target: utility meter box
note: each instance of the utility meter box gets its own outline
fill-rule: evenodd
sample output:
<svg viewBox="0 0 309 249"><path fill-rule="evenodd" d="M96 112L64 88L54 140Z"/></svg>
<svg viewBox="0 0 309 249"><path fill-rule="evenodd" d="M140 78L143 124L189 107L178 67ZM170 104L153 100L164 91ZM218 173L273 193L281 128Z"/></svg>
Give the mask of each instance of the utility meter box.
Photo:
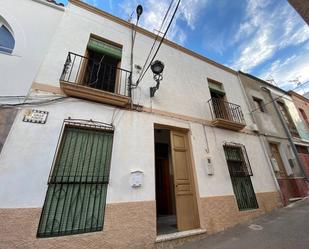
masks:
<svg viewBox="0 0 309 249"><path fill-rule="evenodd" d="M133 170L135 171L131 171L130 180L130 184L132 188L137 188L142 186L143 180L143 172L140 170Z"/></svg>

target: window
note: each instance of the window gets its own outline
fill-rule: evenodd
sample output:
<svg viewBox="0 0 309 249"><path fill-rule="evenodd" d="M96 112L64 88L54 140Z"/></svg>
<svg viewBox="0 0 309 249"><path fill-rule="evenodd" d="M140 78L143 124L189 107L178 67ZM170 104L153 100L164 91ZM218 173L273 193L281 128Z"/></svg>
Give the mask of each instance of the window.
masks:
<svg viewBox="0 0 309 249"><path fill-rule="evenodd" d="M266 112L265 106L262 99L261 99L254 97L253 98L253 99L255 107L256 110L260 110L262 112Z"/></svg>
<svg viewBox="0 0 309 249"><path fill-rule="evenodd" d="M239 210L255 209L258 208L258 205L255 193L252 184L250 176L253 176L252 172L245 148L243 145L230 143L223 146L231 179L233 187L234 192L238 206Z"/></svg>
<svg viewBox="0 0 309 249"><path fill-rule="evenodd" d="M212 99L213 97L220 98L224 98L225 94L224 88L222 83L209 79L208 80L208 84Z"/></svg>
<svg viewBox="0 0 309 249"><path fill-rule="evenodd" d="M15 45L15 41L12 30L11 30L9 26L2 16L0 14L0 52L2 52L10 54L12 53Z"/></svg>
<svg viewBox="0 0 309 249"><path fill-rule="evenodd" d="M228 107L225 100L226 100L225 92L222 83L208 79L208 84L210 92L212 103L213 111L215 115L216 119L217 118L229 119Z"/></svg>
<svg viewBox="0 0 309 249"><path fill-rule="evenodd" d="M113 129L99 129L87 128L80 126L65 125L63 135L58 150L58 154L48 182L48 188L38 228L37 237L44 237L57 236L97 231L103 230L104 215L107 187L109 176L113 137Z"/></svg>
<svg viewBox="0 0 309 249"><path fill-rule="evenodd" d="M284 120L285 121L292 136L297 137L299 137L299 135L294 123L292 120L290 115L284 103L283 103L279 101L277 102L279 109L279 110Z"/></svg>
<svg viewBox="0 0 309 249"><path fill-rule="evenodd" d="M301 114L301 116L307 127L308 129L309 127L309 121L307 116L304 110L300 108L299 109L299 110Z"/></svg>
<svg viewBox="0 0 309 249"><path fill-rule="evenodd" d="M120 75L119 67L121 59L122 52L122 48L104 40L96 37L91 36L88 43L87 48L87 52L86 57L88 58L83 83L84 84L90 87L109 92L116 93L118 92L118 83Z"/></svg>

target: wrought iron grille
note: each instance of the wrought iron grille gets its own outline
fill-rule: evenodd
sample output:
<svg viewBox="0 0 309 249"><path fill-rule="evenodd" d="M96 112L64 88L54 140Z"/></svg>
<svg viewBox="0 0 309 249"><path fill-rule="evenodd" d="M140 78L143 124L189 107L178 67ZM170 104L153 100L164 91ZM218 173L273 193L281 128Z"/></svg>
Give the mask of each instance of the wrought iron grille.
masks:
<svg viewBox="0 0 309 249"><path fill-rule="evenodd" d="M103 228L107 186L109 179L110 166L113 140L113 129L98 129L98 126L89 122L76 127L76 121L69 121L65 123L61 141L59 144L58 151L53 168L49 177L48 188L38 228L37 237L47 237L89 232L102 230ZM93 125L97 128L88 128Z"/></svg>
<svg viewBox="0 0 309 249"><path fill-rule="evenodd" d="M227 143L223 146L224 148L225 156L228 163L229 171L232 177L233 176L252 176L253 174L251 167L246 150L244 145L238 144Z"/></svg>
<svg viewBox="0 0 309 249"><path fill-rule="evenodd" d="M208 102L211 112L212 118L215 119L222 119L231 121L237 123L244 124L245 126L245 121L241 108L241 106L228 102L225 101L219 98L211 98Z"/></svg>
<svg viewBox="0 0 309 249"><path fill-rule="evenodd" d="M243 211L241 210L255 209L259 208L255 193L252 184L251 180L249 176L245 177L239 177L231 176L232 186L233 184L233 189L236 199L239 210Z"/></svg>
<svg viewBox="0 0 309 249"><path fill-rule="evenodd" d="M245 147L239 144L226 143L223 147L224 147L225 156L227 161L229 171L233 187L234 192L237 202L239 210L254 209L259 207L257 202L255 193L252 184L250 176L253 175Z"/></svg>
<svg viewBox="0 0 309 249"><path fill-rule="evenodd" d="M97 60L93 59L71 52L69 52L64 65L60 80L69 83L81 85L88 87L94 88L100 90L118 94L128 96L128 85L131 73L129 71L104 62L104 54L101 60Z"/></svg>

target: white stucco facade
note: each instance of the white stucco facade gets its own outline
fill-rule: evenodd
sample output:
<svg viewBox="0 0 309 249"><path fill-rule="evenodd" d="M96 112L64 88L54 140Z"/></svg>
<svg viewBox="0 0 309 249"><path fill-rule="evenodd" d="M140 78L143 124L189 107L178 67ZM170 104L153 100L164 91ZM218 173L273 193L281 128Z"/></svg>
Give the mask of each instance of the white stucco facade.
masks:
<svg viewBox="0 0 309 249"><path fill-rule="evenodd" d="M16 119L0 156L0 208L42 207L46 193L48 176L52 165L63 120L69 117L79 119L90 119L111 124L114 115L114 124L115 128L110 177L108 188L107 203L112 203L155 200L154 147L154 124L162 124L189 129L193 153L194 170L198 195L202 197L233 195L233 189L223 149L224 142L233 142L245 145L253 173L251 179L255 192L273 192L277 189L270 171L269 162L258 137L251 132L237 132L209 126L205 126L206 138L204 134L202 123L160 115L155 113L138 112L72 98L60 102L37 107L38 109L50 112L46 124L34 124L22 122L25 110L21 109ZM212 120L207 102L210 98L207 77L223 84L228 101L240 105L244 114L247 126L253 123L236 73L224 69L185 53L164 43L157 57L165 63L164 77L159 90L153 99L149 95L149 87L155 85L150 70L133 94L133 103L170 113L182 115L202 120ZM25 94L42 57L47 54L34 80L38 83L59 88L59 80L68 51L83 55L91 33L122 45L122 55L121 68L130 69L130 40L131 30L120 24L71 4L69 4L64 14L57 9L47 9L58 13L50 16L50 26L46 29L46 24L40 23L39 27L47 31L40 48L40 53L34 56L32 74L23 77L21 91L16 88L21 76L18 74L10 87L2 91L7 94ZM142 65L153 42L152 38L137 32L134 54L134 64ZM131 170L142 170L144 174L143 185L139 188L132 188L129 183ZM206 169L206 156L213 158L214 175L208 175ZM47 39L53 34L53 38L47 53L42 53L47 47ZM1 55L9 60L21 60L24 58ZM16 53L22 55L23 50L19 50L17 45ZM134 73L133 79L137 79L138 75ZM6 10L10 7L6 0ZM32 92L33 96L41 92ZM209 154L205 151L209 145ZM39 5L41 9L48 7ZM26 4L30 1L20 1Z"/></svg>
<svg viewBox="0 0 309 249"><path fill-rule="evenodd" d="M0 92L1 96L10 96L15 95L26 96L42 62L57 27L64 13L64 8L48 2L44 0L0 0L0 16L7 22L11 29L15 40L15 45L12 54L7 54L0 51ZM1 102L6 103L10 102L10 99L6 99Z"/></svg>

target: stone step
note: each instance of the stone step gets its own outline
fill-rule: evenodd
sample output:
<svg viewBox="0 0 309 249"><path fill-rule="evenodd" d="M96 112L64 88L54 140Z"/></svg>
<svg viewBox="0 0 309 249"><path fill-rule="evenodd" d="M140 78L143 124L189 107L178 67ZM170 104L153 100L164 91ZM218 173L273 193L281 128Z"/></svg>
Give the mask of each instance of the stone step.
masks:
<svg viewBox="0 0 309 249"><path fill-rule="evenodd" d="M298 201L304 199L301 197L293 197L295 198L290 198L289 201L290 203Z"/></svg>

